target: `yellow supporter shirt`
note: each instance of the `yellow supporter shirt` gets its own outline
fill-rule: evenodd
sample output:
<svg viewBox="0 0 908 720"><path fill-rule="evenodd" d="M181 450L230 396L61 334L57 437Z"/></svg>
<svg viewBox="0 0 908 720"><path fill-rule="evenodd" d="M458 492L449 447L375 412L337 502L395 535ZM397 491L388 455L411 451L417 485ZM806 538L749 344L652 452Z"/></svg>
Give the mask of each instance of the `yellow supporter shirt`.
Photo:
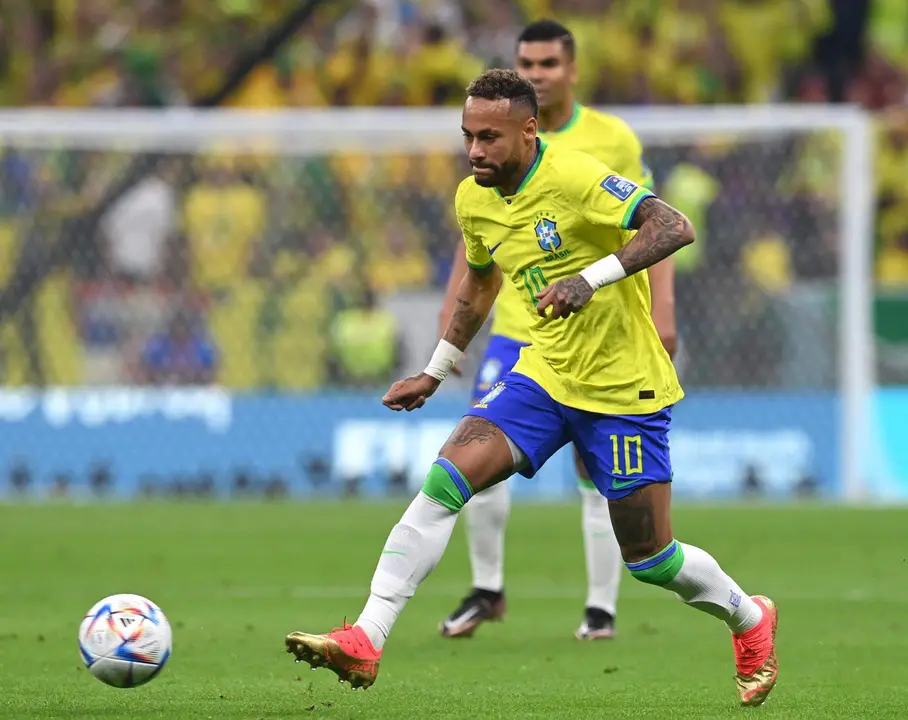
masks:
<svg viewBox="0 0 908 720"><path fill-rule="evenodd" d="M187 195L184 208L184 221L192 262L193 277L200 287L207 288L228 284L245 276L248 262L254 245L265 228L266 203L262 193L252 186L237 182L226 186L200 184L191 189Z"/></svg>

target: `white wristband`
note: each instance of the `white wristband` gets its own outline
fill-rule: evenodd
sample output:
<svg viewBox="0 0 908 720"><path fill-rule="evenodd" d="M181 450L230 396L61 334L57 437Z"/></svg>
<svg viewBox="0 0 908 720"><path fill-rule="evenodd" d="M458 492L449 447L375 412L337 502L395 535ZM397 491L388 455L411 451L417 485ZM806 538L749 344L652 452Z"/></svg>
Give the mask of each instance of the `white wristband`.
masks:
<svg viewBox="0 0 908 720"><path fill-rule="evenodd" d="M435 378L440 382L444 380L447 375L457 364L463 356L463 352L452 344L441 338L428 365L423 372Z"/></svg>
<svg viewBox="0 0 908 720"><path fill-rule="evenodd" d="M591 286L595 290L618 281L627 277L626 272L620 261L614 253L595 262L583 270L580 274Z"/></svg>

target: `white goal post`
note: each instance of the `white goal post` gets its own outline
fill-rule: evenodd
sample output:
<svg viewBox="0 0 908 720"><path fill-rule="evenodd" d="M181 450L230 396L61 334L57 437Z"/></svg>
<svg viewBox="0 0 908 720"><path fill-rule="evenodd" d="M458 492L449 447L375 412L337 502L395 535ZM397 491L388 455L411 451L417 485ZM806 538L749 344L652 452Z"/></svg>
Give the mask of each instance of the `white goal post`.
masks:
<svg viewBox="0 0 908 720"><path fill-rule="evenodd" d="M725 156L726 184L740 186L733 194L758 240L773 230L756 217L763 211L784 219L789 229L788 243L801 253L799 230L811 227L807 253L825 251L824 211L831 225L828 234L836 243L833 275L807 280L804 285L829 287L833 296L835 345L817 348L814 357L834 357L831 385L839 415L837 436L837 480L841 496L855 501L865 494L862 453L866 451L870 401L875 385L874 335L872 325L872 245L874 214L873 138L870 116L854 107L768 105L749 107L629 107L601 108L625 119L642 139L648 157L663 153L663 170L673 170L701 141L750 147L750 151ZM237 153L263 153L302 157L355 154L374 157L446 153L463 160L459 108L436 109L343 109L264 112L172 109L161 111L20 109L0 112L0 146L36 151L64 148L132 153L152 152L201 154L218 145L228 145ZM797 390L812 368L791 369L811 357L811 348L796 350L799 323L778 308L797 307L799 298L780 291L750 330L754 346L749 352L747 335L731 314L709 335L713 354L723 352L725 336L736 335L730 357L752 358L754 365L770 364L764 355L772 354L775 371L750 387L755 392ZM825 183L825 206L808 193L797 207L787 205L785 178L775 178L776 173L792 174L784 153L802 151L796 139L825 135L835 138L827 147L839 156L831 163L836 177L831 180L814 167L809 183ZM782 349L767 350L763 343L763 324L770 315ZM735 293L727 285L711 299L709 282L701 300L723 306ZM778 243L766 242L766 255L748 256L753 264L777 257ZM722 383L732 388L748 371L741 366ZM709 247L720 250L725 239L710 229ZM678 315L696 317L699 308L681 306ZM733 237L739 228L725 222L722 232ZM814 150L805 165L821 160L822 150ZM809 222L800 218L805 206L813 209ZM730 201L724 217L734 216L734 202ZM821 330L819 325L803 333L805 338ZM735 255L728 266L737 268L741 255ZM790 285L801 285L796 270ZM694 380L695 385L710 390L708 383ZM660 168L655 165L658 194ZM809 257L800 261L810 271ZM707 378L714 363L702 371Z"/></svg>

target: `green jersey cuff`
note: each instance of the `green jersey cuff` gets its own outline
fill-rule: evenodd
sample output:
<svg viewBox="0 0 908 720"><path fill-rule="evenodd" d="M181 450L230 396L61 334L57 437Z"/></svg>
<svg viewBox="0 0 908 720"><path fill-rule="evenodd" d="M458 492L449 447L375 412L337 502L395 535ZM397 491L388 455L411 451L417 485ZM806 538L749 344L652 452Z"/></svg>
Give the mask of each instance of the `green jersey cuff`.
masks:
<svg viewBox="0 0 908 720"><path fill-rule="evenodd" d="M485 264L474 264L468 260L467 263L469 267L475 270L483 271L490 269L493 264L495 260L491 259Z"/></svg>
<svg viewBox="0 0 908 720"><path fill-rule="evenodd" d="M643 200L649 197L655 197L654 193L645 188L639 188L630 199L625 213L621 222L621 228L626 230L631 229L630 224L638 207Z"/></svg>

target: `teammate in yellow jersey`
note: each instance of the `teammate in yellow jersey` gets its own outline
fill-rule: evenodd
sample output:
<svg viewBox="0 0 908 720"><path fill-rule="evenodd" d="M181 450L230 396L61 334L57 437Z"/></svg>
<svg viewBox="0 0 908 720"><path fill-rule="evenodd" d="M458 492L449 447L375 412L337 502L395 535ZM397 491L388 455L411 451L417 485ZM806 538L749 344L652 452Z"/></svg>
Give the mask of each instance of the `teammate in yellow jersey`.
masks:
<svg viewBox="0 0 908 720"><path fill-rule="evenodd" d="M327 667L355 687L369 687L376 679L385 641L403 608L442 557L461 509L473 496L519 472L530 478L557 450L574 441L597 488L609 501L611 518L625 564L635 579L668 590L690 605L724 621L732 634L739 699L743 705L762 705L779 674L775 650L776 608L767 597L747 595L704 550L675 540L670 517L671 473L668 439L672 407L683 395L669 356L661 344L649 312L649 291L644 270L695 239L687 218L589 155L548 145L537 137L538 106L533 86L513 70L489 70L469 85L462 120L464 143L474 172L458 188L454 206L466 245L468 267L458 288L455 311L425 371L391 385L382 402L395 411L421 408L456 364L492 309L503 279L523 293L526 313L536 315L516 366L463 417L440 451L420 491L389 534L373 576L368 600L356 622L325 634L294 632L285 637L286 650L314 667Z"/></svg>
<svg viewBox="0 0 908 720"><path fill-rule="evenodd" d="M518 72L534 85L540 108L540 136L553 146L587 152L639 186L652 188L652 176L642 157L642 146L630 127L619 118L594 111L575 102L572 89L576 79L575 42L569 30L555 21L543 20L528 25L518 38L516 64ZM500 619L506 610L503 573L505 527L510 509L510 483L502 483L473 498L466 511L468 545L473 577L472 589L439 627L444 637L470 637L482 622ZM613 638L622 562L609 517L608 504L593 485L575 448L574 458L582 504L582 523L587 573L587 594L583 620L574 635L589 640ZM529 343L532 317L526 310L526 288L536 288L537 278L526 277L527 285L519 291L505 282L495 305L490 336L474 382L473 404L515 365L521 347ZM642 282L651 281L652 316L664 347L672 355L675 344L675 326L672 260L668 258L641 275ZM464 246L459 242L440 320L439 337L445 329L452 313L458 285L466 269Z"/></svg>

